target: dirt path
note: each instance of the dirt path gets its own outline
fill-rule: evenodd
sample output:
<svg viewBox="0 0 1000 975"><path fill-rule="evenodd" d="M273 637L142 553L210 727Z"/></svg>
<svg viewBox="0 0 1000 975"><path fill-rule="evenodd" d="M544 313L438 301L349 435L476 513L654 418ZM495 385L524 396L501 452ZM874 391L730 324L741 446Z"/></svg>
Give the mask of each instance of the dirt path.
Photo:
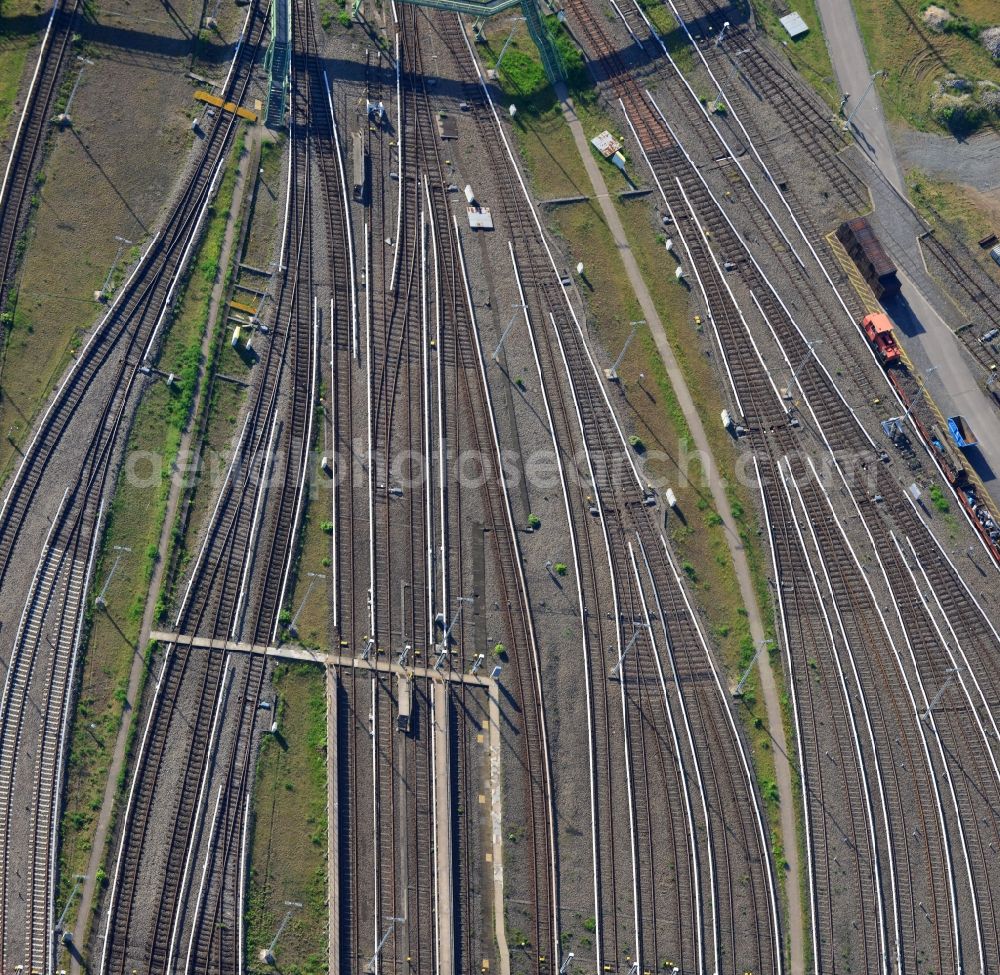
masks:
<svg viewBox="0 0 1000 975"><path fill-rule="evenodd" d="M564 89L559 94L564 114L606 222L613 237L631 286L638 300L697 448L707 456L712 456L709 442L681 370L671 349L661 320L628 242L624 229L590 145ZM795 975L804 972L805 962L801 878L789 752L784 730L778 689L768 653L760 653L758 658L761 688L767 714L768 732L774 744L773 751L779 799L781 840L788 866L785 876L788 915L787 924L790 947L791 972ZM729 502L720 479L712 476L710 487L716 510L723 520L726 540L733 562L743 604L747 611L751 634L757 647L762 644L765 634L760 608L757 602L748 561Z"/></svg>
<svg viewBox="0 0 1000 975"><path fill-rule="evenodd" d="M97 889L97 872L104 862L107 842L130 730L135 719L144 663L144 651L154 624L154 614L169 550L169 544L184 481L182 477L173 477L159 542L160 557L155 564L147 595L139 640L136 647L128 684L125 709L117 737L82 893L73 939L78 948L85 946ZM238 215L242 212L251 161L257 158L258 128L252 127L247 130L247 151L238 163L234 187L233 199L220 256L220 270L229 267L232 260ZM191 416L197 416L204 393L204 364L207 360L225 292L226 274L219 273L211 295L209 314L201 350L202 365ZM179 459L189 455L196 425L192 421L182 437L178 452ZM74 952L71 967L71 975L82 975L80 956Z"/></svg>

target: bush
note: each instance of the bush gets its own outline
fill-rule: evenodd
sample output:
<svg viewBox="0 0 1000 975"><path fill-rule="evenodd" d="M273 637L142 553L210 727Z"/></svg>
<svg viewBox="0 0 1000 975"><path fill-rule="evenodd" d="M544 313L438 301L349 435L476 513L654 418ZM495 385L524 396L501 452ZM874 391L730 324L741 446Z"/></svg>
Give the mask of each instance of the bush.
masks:
<svg viewBox="0 0 1000 975"><path fill-rule="evenodd" d="M541 521L539 517L534 514L529 514L528 519L528 525L533 531L537 531L541 525Z"/></svg>
<svg viewBox="0 0 1000 975"><path fill-rule="evenodd" d="M988 112L983 106L969 100L957 103L947 102L939 106L935 112L935 117L938 122L949 129L955 136L960 137L968 136L974 132L986 121Z"/></svg>
<svg viewBox="0 0 1000 975"><path fill-rule="evenodd" d="M501 642L497 642L493 648L493 655L499 658L502 658L506 652L505 645Z"/></svg>
<svg viewBox="0 0 1000 975"><path fill-rule="evenodd" d="M954 16L942 22L941 27L943 32L962 35L975 42L978 41L979 35L984 29L984 26L976 23L963 16Z"/></svg>
<svg viewBox="0 0 1000 975"><path fill-rule="evenodd" d="M535 56L518 50L511 45L505 53L498 72L505 82L504 87L509 91L528 97L538 94L549 85L541 63Z"/></svg>
<svg viewBox="0 0 1000 975"><path fill-rule="evenodd" d="M321 523L321 529L324 533L328 535L332 535L333 531L333 523L329 521L325 521Z"/></svg>
<svg viewBox="0 0 1000 975"><path fill-rule="evenodd" d="M948 500L939 486L935 484L930 487L929 494L933 504L938 511L942 513L947 513L950 509L950 505Z"/></svg>
<svg viewBox="0 0 1000 975"><path fill-rule="evenodd" d="M629 443L637 454L643 454L646 449L644 442L641 438L635 435L629 436Z"/></svg>
<svg viewBox="0 0 1000 975"><path fill-rule="evenodd" d="M554 564L553 568L556 574L560 576L566 576L568 569L567 564L560 562Z"/></svg>

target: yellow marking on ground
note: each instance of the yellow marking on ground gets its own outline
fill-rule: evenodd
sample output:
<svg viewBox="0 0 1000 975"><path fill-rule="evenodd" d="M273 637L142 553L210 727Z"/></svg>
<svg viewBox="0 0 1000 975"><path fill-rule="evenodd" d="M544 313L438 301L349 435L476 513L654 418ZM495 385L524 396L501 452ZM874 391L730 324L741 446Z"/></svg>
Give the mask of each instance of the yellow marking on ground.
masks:
<svg viewBox="0 0 1000 975"><path fill-rule="evenodd" d="M224 102L222 98L211 93L201 90L197 90L194 94L195 99L222 109L224 111L237 114L240 117L246 119L254 124L258 117L256 113L248 109L242 107L232 102Z"/></svg>
<svg viewBox="0 0 1000 975"><path fill-rule="evenodd" d="M833 253L862 302L868 314L884 312L870 287L834 232L830 232L825 238Z"/></svg>
<svg viewBox="0 0 1000 975"><path fill-rule="evenodd" d="M239 301L234 300L230 302L230 307L234 310L242 312L252 316L255 316L257 312L257 308L255 306Z"/></svg>

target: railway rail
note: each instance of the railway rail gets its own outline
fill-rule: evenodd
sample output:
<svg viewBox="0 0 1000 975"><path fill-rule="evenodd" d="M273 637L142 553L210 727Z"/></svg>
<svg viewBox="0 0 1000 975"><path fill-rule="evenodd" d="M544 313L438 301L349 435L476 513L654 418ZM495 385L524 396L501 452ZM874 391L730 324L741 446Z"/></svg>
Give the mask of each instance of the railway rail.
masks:
<svg viewBox="0 0 1000 975"><path fill-rule="evenodd" d="M795 75L749 24L734 18L732 9L706 0L664 0L692 45L721 66L729 45L741 52L737 69L744 77L754 97L771 105L786 124L789 132L802 151L811 157L829 185L840 197L850 212L864 212L870 209L871 201L863 186L839 154L850 145L843 133L836 128L829 109L813 91L802 84ZM728 20L730 26L725 31L725 45L717 46L716 41ZM728 94L737 96L748 107L737 86L730 85ZM755 119L751 109L740 113L752 126ZM762 145L766 140L759 137L756 142Z"/></svg>
<svg viewBox="0 0 1000 975"><path fill-rule="evenodd" d="M51 466L84 399L107 378L109 391L98 421L93 423L83 463L87 472L100 472L116 446L116 437L130 397L142 382L141 368L156 351L159 329L170 307L178 281L185 268L191 237L199 232L205 212L211 200L238 123L234 115L217 117L206 136L203 154L189 178L164 231L153 238L135 270L117 294L117 298L77 358L38 425L0 509L0 580L6 577L12 555L45 471ZM258 14L244 26L246 34L234 57L226 88L233 98L241 99L249 81L248 67L260 45L265 24Z"/></svg>
<svg viewBox="0 0 1000 975"><path fill-rule="evenodd" d="M974 317L965 328L955 330L973 357L990 376L994 375L1000 364L994 343L983 343L980 337L991 330L1000 328L1000 302L996 297L997 288L985 271L977 266L973 257L967 253L964 262L959 260L953 250L955 243L950 246L941 240L938 234L933 230L921 235L920 245L931 255L932 259L943 271L949 282L957 289L963 303L965 311Z"/></svg>
<svg viewBox="0 0 1000 975"><path fill-rule="evenodd" d="M940 924L944 931L939 933L941 937L937 940L935 949L939 962L943 959L946 964L954 963L958 953L958 922L956 918L956 908L954 904L948 905L948 895L946 890L934 894L936 902L940 905L937 909L937 917L946 919ZM834 413L834 422L826 421L827 426L833 429L831 438L835 444L839 441L843 443L853 426L850 417L837 397L830 397L828 393L821 390L813 389L810 394L819 402L823 403L824 410ZM941 798L938 794L936 802L939 808L936 816L932 808L929 815L925 815L925 821L932 823L936 817L939 824L937 832L942 833L946 832L944 813L940 810ZM925 764L930 768L931 764L930 756L926 752L926 742L922 747L918 739L913 739L911 734L907 734L913 742L912 748L918 760L922 751L924 751ZM911 920L914 915L911 901L909 907L904 903L904 919L903 924L908 936L912 933ZM978 935L980 927L976 905L973 900L972 913L974 918L973 927L977 934L976 941L982 940ZM965 844L961 818L959 818L957 825L947 828L956 829L962 841L961 845L964 851ZM838 565L837 570L842 579L849 580L851 568ZM911 808L906 802L898 806L897 821L905 817L905 809ZM939 853L934 858L940 860L943 854L946 864L948 859L948 849L941 844ZM898 585L892 587L893 592L897 592L897 598L906 599L906 589L900 589ZM821 513L810 512L810 522L814 524L821 523ZM887 493L886 497L899 497L899 492L897 488L884 487ZM947 873L942 876L951 876L952 892L950 896L954 902L954 875L949 868ZM861 641L861 645L870 646L877 644L872 644L869 630L868 635ZM906 681L905 672L902 664L897 661L897 669ZM775 315L773 309L767 317L773 321L780 321L780 316ZM949 937L947 933L948 929L953 930L954 948L949 942ZM910 864L905 854L898 856L898 862ZM956 797L955 790L951 790L951 796L953 804L959 801ZM908 893L909 883L905 889L903 901L912 896ZM860 619L864 618L864 612L855 611L855 616ZM934 874L935 878L939 878L943 875L935 869ZM851 599L856 606L859 596L852 596ZM887 767L891 764L891 759L887 758L883 761ZM877 677L874 686L879 686L880 681ZM906 766L911 767L912 755ZM861 496L863 501L869 503L867 497ZM822 548L824 552L829 551L825 544ZM835 601L843 604L843 598ZM908 689L905 694L912 694ZM898 787L893 792L898 794ZM892 664L892 660L889 656L889 663ZM903 708L905 713L906 707L905 702ZM936 843L943 844L939 839ZM870 608L867 615L871 615ZM877 546L872 546L878 551ZM713 227L713 235L716 228Z"/></svg>

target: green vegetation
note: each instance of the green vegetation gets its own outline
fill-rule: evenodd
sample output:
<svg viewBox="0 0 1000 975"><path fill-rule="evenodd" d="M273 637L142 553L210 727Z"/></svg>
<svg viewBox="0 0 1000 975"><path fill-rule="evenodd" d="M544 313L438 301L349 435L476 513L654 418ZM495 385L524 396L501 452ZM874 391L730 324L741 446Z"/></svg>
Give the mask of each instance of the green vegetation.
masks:
<svg viewBox="0 0 1000 975"><path fill-rule="evenodd" d="M199 447L206 463L206 471L213 471L222 476L229 461L231 445L246 396L246 387L221 379L223 375L241 379L249 374L251 360L232 348L228 342L229 326L220 319L211 344L205 380L211 380L211 394L203 399L196 422L202 437ZM173 528L173 542L169 575L162 592L158 612L165 614L175 595L173 588L193 554L187 540L196 539L214 505L217 483L213 477L203 477L195 482L185 499L190 505L186 522L179 517ZM247 251L261 237L273 242L272 234L277 232L277 224L270 210L271 196L264 191L257 194L252 213L248 201L241 219L247 222ZM263 143L258 161L251 160L249 171L264 170L257 177L258 184L276 185L282 157L282 142ZM264 256L248 258L245 253L243 260L266 265L271 258ZM226 269L227 283L231 280L232 270ZM235 237L237 248L242 224ZM246 200L251 196L248 185ZM262 218L258 227L258 212Z"/></svg>
<svg viewBox="0 0 1000 975"><path fill-rule="evenodd" d="M330 512L332 480L322 476L317 483L317 489L307 501L300 533L295 542L298 546L292 590L286 608L293 607L299 615L296 623L295 634L301 644L317 649L330 647L332 612L330 597L331 586L328 569L331 565L331 539L335 525L330 521L318 521L320 515ZM326 421L323 408L319 406L314 421L313 455L319 450L323 441L323 425Z"/></svg>
<svg viewBox="0 0 1000 975"><path fill-rule="evenodd" d="M519 114L523 112L533 116L543 116L558 108L555 91L548 83L537 48L523 24L516 28L497 71L497 77L504 94L515 101ZM543 19L563 64L570 98L594 101L595 94L581 53L566 30L553 15ZM494 68L501 49L508 36L508 29L501 24L488 24L482 35L484 43L479 46L479 54L488 67Z"/></svg>
<svg viewBox="0 0 1000 975"><path fill-rule="evenodd" d="M351 16L347 8L347 0L320 0L319 5L321 27L325 31L329 31L335 17L342 26L351 27Z"/></svg>
<svg viewBox="0 0 1000 975"><path fill-rule="evenodd" d="M533 514L529 514L528 519L528 525L533 531L537 531L541 526L541 519L537 515Z"/></svg>
<svg viewBox="0 0 1000 975"><path fill-rule="evenodd" d="M688 74L693 70L697 59L695 53L688 40L687 36L669 10L664 0L638 0L646 16L653 25L676 63L683 73Z"/></svg>
<svg viewBox="0 0 1000 975"><path fill-rule="evenodd" d="M797 0L792 8L800 13L809 27L809 33L796 40L790 40L787 32L780 22L774 6L769 0L752 0L757 21L776 42L782 46L793 66L833 109L839 106L841 92L836 82L826 43L822 31L815 0Z"/></svg>
<svg viewBox="0 0 1000 975"><path fill-rule="evenodd" d="M261 748L253 797L253 829L247 917L247 954L252 972L259 968L258 951L268 945L287 910L285 901L295 901L305 905L294 913L275 950L278 967L287 975L310 975L327 970L327 922L326 693L324 669L308 664L279 665L275 668L273 682L279 701L275 714L279 729L276 735L266 735Z"/></svg>
<svg viewBox="0 0 1000 975"><path fill-rule="evenodd" d="M947 513L950 509L949 501L942 490L939 485L935 483L929 489L929 495L936 509L942 513Z"/></svg>
<svg viewBox="0 0 1000 975"><path fill-rule="evenodd" d="M172 387L161 381L149 385L138 408L128 444L126 459L107 517L107 528L94 575L96 585L103 587L115 562L119 561L105 595L105 608L92 611L82 668L81 688L71 734L66 804L62 827L61 863L62 895L67 897L74 874L86 873L115 743L126 706L129 676L139 641L148 592L156 563L173 468L183 430L188 421L197 383L202 338L207 321L211 285L203 274L192 273L186 290L178 300L176 316L169 322L159 363L162 371L176 373ZM225 225L231 207L236 159L233 155L198 252L196 267L203 268L210 259L217 269Z"/></svg>
<svg viewBox="0 0 1000 975"><path fill-rule="evenodd" d="M24 71L30 44L24 38L17 41L4 41L3 54L0 58L0 140L6 139L12 121L13 109L17 98L18 90ZM0 31L2 31L2 23L0 23Z"/></svg>
<svg viewBox="0 0 1000 975"><path fill-rule="evenodd" d="M566 564L561 562L558 562L553 565L553 570L556 574L560 576L564 576L567 574L568 568Z"/></svg>
<svg viewBox="0 0 1000 975"><path fill-rule="evenodd" d="M991 119L997 120L1000 101L1000 68L979 40L980 28L998 23L996 3L990 0L938 0L937 5L952 16L935 29L927 19L929 3L919 0L897 0L893 3L877 4L855 0L854 6L871 64L889 72L881 84L882 99L888 117L924 131L939 128L964 136ZM986 108L992 99L995 108Z"/></svg>

